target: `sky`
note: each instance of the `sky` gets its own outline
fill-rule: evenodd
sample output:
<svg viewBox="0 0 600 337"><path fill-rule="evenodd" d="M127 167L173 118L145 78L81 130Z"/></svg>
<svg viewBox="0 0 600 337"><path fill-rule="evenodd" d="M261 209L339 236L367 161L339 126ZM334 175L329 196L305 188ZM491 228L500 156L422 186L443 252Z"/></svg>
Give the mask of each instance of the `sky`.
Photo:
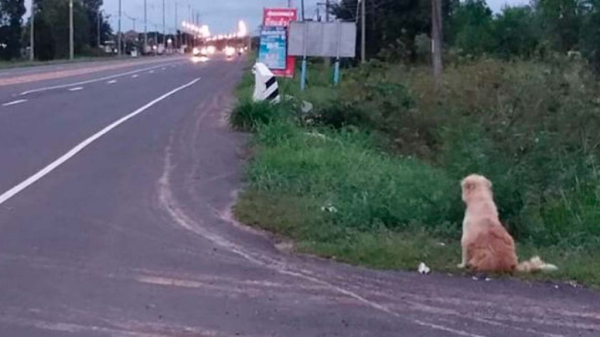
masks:
<svg viewBox="0 0 600 337"><path fill-rule="evenodd" d="M195 12L199 13L201 22L209 25L212 34L222 34L236 32L238 20L243 20L247 23L250 30L254 31L262 19L262 7L287 7L287 0L165 0L165 21L167 31L174 31L176 25L175 18L175 8L177 3L178 23L190 18L189 11L190 6ZM136 30L143 31L144 5L144 0L122 0L122 31L132 30L135 18ZM147 0L148 30L162 30L162 0ZM110 23L116 30L117 24L118 4L119 0L104 0L103 8L106 13L111 15ZM530 0L487 0L490 7L496 13L506 4L513 5L526 4ZM318 2L324 2L324 0L305 0L306 6L306 15L311 17L315 15ZM291 0L294 6L300 4L300 0ZM26 0L26 4L31 2Z"/></svg>

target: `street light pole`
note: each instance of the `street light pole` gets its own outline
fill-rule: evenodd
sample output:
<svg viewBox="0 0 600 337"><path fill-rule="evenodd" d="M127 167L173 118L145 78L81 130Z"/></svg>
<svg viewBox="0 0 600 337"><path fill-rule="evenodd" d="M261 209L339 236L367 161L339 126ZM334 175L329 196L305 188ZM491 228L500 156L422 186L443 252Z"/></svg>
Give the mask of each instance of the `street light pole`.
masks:
<svg viewBox="0 0 600 337"><path fill-rule="evenodd" d="M74 41L73 20L73 0L69 0L69 56L72 61L74 58Z"/></svg>
<svg viewBox="0 0 600 337"><path fill-rule="evenodd" d="M148 52L147 51L148 40L147 29L147 0L144 0L144 53Z"/></svg>
<svg viewBox="0 0 600 337"><path fill-rule="evenodd" d="M175 35L176 33L175 40L175 47L179 48L180 43L179 42L178 25L177 14L178 4L176 1L175 3L174 21L175 25Z"/></svg>
<svg viewBox="0 0 600 337"><path fill-rule="evenodd" d="M101 12L99 8L98 7L97 18L97 47L100 48L101 42Z"/></svg>
<svg viewBox="0 0 600 337"><path fill-rule="evenodd" d="M166 49L166 33L165 16L165 0L162 0L162 4L163 28L163 53Z"/></svg>
<svg viewBox="0 0 600 337"><path fill-rule="evenodd" d="M35 45L34 33L35 17L35 1L37 0L32 0L31 10L30 39L30 53L29 58L32 62L33 61L35 57L34 51Z"/></svg>
<svg viewBox="0 0 600 337"><path fill-rule="evenodd" d="M119 0L118 7L118 31L117 35L118 44L117 49L119 57L122 53L121 46L121 39L122 39L121 35L121 31L122 11L122 6L121 0Z"/></svg>

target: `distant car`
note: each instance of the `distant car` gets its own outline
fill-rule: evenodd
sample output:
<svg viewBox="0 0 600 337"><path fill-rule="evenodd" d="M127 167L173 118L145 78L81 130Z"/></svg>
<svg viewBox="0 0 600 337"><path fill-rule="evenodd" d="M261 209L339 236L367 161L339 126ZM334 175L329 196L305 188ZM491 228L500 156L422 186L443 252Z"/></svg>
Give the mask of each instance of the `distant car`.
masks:
<svg viewBox="0 0 600 337"><path fill-rule="evenodd" d="M225 48L225 54L227 57L228 58L232 58L235 54L235 48L229 46Z"/></svg>
<svg viewBox="0 0 600 337"><path fill-rule="evenodd" d="M206 57L208 53L206 47L200 48L194 47L192 51L193 56L196 57Z"/></svg>

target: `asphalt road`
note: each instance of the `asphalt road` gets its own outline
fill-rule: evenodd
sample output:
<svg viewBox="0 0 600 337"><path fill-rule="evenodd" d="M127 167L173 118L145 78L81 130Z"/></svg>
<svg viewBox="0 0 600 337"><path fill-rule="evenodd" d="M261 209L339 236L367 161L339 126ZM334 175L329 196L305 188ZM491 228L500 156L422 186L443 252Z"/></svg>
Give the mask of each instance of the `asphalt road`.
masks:
<svg viewBox="0 0 600 337"><path fill-rule="evenodd" d="M77 336L124 336L128 337L187 336L483 336L514 337L600 336L600 294L583 288L549 284L531 284L510 280L475 281L467 277L454 277L435 273L425 276L414 273L373 271L278 251L270 237L233 222L229 210L241 183L245 136L228 130L225 117L232 101L231 91L243 73L244 61L217 58L201 64L180 58L168 58L81 73L71 71L86 66L76 65L2 73L2 79L20 83L0 86L0 337Z"/></svg>

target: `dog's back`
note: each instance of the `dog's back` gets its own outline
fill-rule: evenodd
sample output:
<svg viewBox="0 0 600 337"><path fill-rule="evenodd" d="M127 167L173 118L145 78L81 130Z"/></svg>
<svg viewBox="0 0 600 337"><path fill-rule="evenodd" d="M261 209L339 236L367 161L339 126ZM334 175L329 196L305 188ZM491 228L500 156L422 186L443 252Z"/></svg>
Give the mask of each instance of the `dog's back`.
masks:
<svg viewBox="0 0 600 337"><path fill-rule="evenodd" d="M468 243L468 264L473 270L483 272L490 272L511 273L516 269L518 262L516 254L514 241L503 226L499 223L491 219L481 219L483 223L477 224L481 227L474 239Z"/></svg>

